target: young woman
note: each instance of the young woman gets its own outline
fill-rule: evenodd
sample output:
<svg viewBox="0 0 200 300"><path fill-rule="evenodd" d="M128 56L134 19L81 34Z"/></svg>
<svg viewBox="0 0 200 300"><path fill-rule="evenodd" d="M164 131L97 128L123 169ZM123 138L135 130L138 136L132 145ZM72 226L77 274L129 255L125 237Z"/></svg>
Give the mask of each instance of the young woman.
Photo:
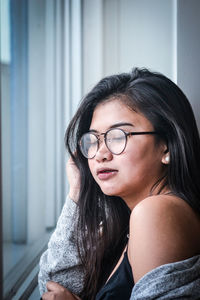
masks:
<svg viewBox="0 0 200 300"><path fill-rule="evenodd" d="M136 68L129 74L119 74L102 79L82 101L66 132L66 145L72 159L68 164L68 173L70 185L70 196L77 204L78 209L72 222L78 230L69 236L63 232L62 237L66 246L76 237L77 247L71 247L70 255L80 259L72 267L76 284L81 279L77 289L77 293L81 299L172 299L181 298L200 299L200 138L191 107L185 95L172 81L160 74ZM70 283L57 280L60 284L53 282L47 282L47 292L43 294L43 299L77 299L66 288L76 293L76 288L70 287ZM65 250L61 247L64 254L57 258L58 263L53 269L48 255L44 254L41 261L40 282L44 272L44 256L51 266L51 274L61 271L64 278L70 268ZM66 220L64 211L59 222L59 233L62 231L62 219L70 228L70 216ZM52 252L51 245L58 250L59 244L52 240L48 251ZM53 276L50 280L57 281Z"/></svg>

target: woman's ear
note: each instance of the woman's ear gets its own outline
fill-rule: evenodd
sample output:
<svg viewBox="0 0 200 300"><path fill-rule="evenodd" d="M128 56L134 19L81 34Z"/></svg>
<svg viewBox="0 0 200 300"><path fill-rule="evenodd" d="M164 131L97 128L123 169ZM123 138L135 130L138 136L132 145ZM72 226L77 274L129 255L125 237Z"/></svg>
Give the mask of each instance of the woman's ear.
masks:
<svg viewBox="0 0 200 300"><path fill-rule="evenodd" d="M170 162L170 154L168 149L166 145L165 144L164 154L161 161L162 161L163 164L169 164Z"/></svg>

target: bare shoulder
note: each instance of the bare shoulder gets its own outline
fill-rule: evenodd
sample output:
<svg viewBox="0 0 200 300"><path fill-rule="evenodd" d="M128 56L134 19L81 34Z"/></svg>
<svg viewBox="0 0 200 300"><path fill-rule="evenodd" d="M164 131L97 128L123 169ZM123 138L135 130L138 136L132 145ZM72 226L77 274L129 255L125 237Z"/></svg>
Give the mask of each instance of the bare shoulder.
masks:
<svg viewBox="0 0 200 300"><path fill-rule="evenodd" d="M195 223L195 221L200 222L200 216L182 199L173 195L157 195L155 196L147 197L142 201L138 204L136 206L133 210L131 214L131 223L137 219L138 220L140 216L145 217L149 220L159 221L164 222L170 218L171 222L180 221L182 220L184 224L189 220Z"/></svg>
<svg viewBox="0 0 200 300"><path fill-rule="evenodd" d="M160 265L181 260L200 253L200 217L185 201L175 196L163 195L149 197L140 202L132 211L130 221L130 236L128 253L133 272L135 282L137 282L144 274Z"/></svg>

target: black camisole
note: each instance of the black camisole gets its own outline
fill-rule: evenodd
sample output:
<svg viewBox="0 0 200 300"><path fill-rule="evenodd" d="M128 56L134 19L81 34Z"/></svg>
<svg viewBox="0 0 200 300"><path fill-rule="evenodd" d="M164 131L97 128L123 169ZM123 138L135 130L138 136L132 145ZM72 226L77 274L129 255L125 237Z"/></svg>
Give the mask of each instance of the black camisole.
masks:
<svg viewBox="0 0 200 300"><path fill-rule="evenodd" d="M134 285L134 283L131 266L130 265L127 254L127 250L124 254L124 257L121 263L117 269L107 282L97 294L95 300L109 300L113 299L118 300L126 300L130 299L132 289Z"/></svg>

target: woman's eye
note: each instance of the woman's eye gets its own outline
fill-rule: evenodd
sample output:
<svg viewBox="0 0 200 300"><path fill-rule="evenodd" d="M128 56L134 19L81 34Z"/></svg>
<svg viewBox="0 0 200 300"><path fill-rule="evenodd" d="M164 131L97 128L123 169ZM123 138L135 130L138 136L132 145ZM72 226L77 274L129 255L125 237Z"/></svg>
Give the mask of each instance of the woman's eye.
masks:
<svg viewBox="0 0 200 300"><path fill-rule="evenodd" d="M117 137L112 137L107 139L108 142L119 142L123 140L125 138L121 136L115 136Z"/></svg>
<svg viewBox="0 0 200 300"><path fill-rule="evenodd" d="M91 141L88 145L90 146L88 147L96 146L97 145L97 141Z"/></svg>

